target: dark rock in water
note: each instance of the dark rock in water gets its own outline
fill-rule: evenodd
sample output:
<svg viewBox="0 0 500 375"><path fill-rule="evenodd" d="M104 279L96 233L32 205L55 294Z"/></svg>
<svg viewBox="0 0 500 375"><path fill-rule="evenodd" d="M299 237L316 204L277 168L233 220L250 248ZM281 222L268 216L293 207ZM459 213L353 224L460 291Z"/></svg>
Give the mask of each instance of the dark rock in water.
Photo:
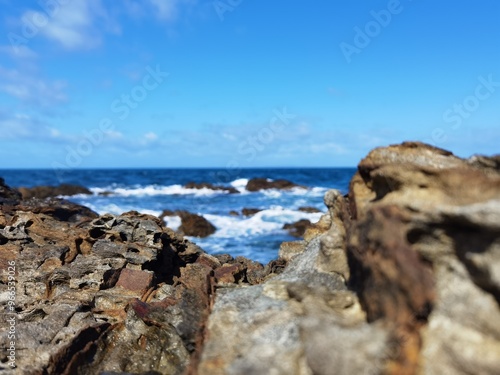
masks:
<svg viewBox="0 0 500 375"><path fill-rule="evenodd" d="M299 211L307 213L321 213L322 211L314 207L299 207L298 210Z"/></svg>
<svg viewBox="0 0 500 375"><path fill-rule="evenodd" d="M19 202L22 198L21 193L14 189L6 185L4 179L0 177L0 205L15 205L19 203Z"/></svg>
<svg viewBox="0 0 500 375"><path fill-rule="evenodd" d="M99 192L98 195L101 196L110 196L114 194L113 192L109 191L102 191L104 192Z"/></svg>
<svg viewBox="0 0 500 375"><path fill-rule="evenodd" d="M265 189L289 189L297 187L303 187L287 180L281 179L270 181L265 178L254 178L249 180L246 186L246 190L253 192Z"/></svg>
<svg viewBox="0 0 500 375"><path fill-rule="evenodd" d="M232 187L227 187L212 185L214 184L204 182L204 183L189 182L183 187L190 189L208 189L218 191L225 191L231 194L240 193L236 188Z"/></svg>
<svg viewBox="0 0 500 375"><path fill-rule="evenodd" d="M283 229L287 230L292 236L297 237L302 237L307 229L313 225L310 221L311 220L304 219L302 219L298 221L293 223L285 224L283 227Z"/></svg>
<svg viewBox="0 0 500 375"><path fill-rule="evenodd" d="M163 210L159 217L160 219L164 219L166 217L176 216L178 215L178 211L167 210Z"/></svg>
<svg viewBox="0 0 500 375"><path fill-rule="evenodd" d="M242 211L242 215L245 216L252 216L261 211L262 211L262 209L250 208L243 208Z"/></svg>
<svg viewBox="0 0 500 375"><path fill-rule="evenodd" d="M216 232L216 227L212 224L206 219L202 216L185 211L178 211L177 213L181 219L181 225L178 230L185 235L189 236L200 237L206 237Z"/></svg>
<svg viewBox="0 0 500 375"><path fill-rule="evenodd" d="M25 187L21 187L18 189L22 195L23 199L37 198L42 199L53 197L62 196L71 196L81 194L91 195L92 193L90 190L82 186L76 185L66 184L62 184L58 186L38 186L30 188Z"/></svg>
<svg viewBox="0 0 500 375"><path fill-rule="evenodd" d="M239 216L239 213L237 211L231 210L229 213L230 216Z"/></svg>

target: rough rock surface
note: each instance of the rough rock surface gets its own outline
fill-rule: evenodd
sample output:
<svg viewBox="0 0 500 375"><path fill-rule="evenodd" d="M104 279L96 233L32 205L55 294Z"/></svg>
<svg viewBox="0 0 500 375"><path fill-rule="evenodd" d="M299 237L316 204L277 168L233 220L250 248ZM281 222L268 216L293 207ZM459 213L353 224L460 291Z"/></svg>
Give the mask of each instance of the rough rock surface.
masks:
<svg viewBox="0 0 500 375"><path fill-rule="evenodd" d="M84 194L89 195L93 193L83 186L67 184L62 184L58 186L38 186L30 188L25 187L21 187L18 189L22 195L23 199L37 198L42 199L53 197L62 196L70 196L80 194Z"/></svg>
<svg viewBox="0 0 500 375"><path fill-rule="evenodd" d="M265 189L289 189L297 187L303 187L290 181L282 179L271 180L264 178L254 178L247 181L246 189L253 192Z"/></svg>
<svg viewBox="0 0 500 375"><path fill-rule="evenodd" d="M259 282L275 270L245 259L219 256L220 260L203 252L200 248L163 226L162 221L155 217L132 212L121 215L83 216L77 221L75 216L53 215L56 210L66 210L67 202L59 200L42 200L31 199L12 207L0 206L2 214L0 224L0 263L5 270L9 261L16 261L17 292L15 300L16 332L16 369L10 369L7 359L8 330L5 323L0 328L0 370L6 373L61 374L146 373L153 374L183 374L191 363L196 363L205 322L210 310L214 290L218 284L225 285ZM4 316L11 316L7 306L9 295L2 285L0 292L0 313ZM7 284L7 273L1 273L0 284ZM4 191L12 192L3 184Z"/></svg>
<svg viewBox="0 0 500 375"><path fill-rule="evenodd" d="M444 150L419 143L409 142L374 150L359 164L358 173L353 177L348 198L335 191L328 192L324 200L330 212L304 234L304 241L283 243L279 254L290 263L282 273L254 286L225 289L217 293L214 306L208 320L206 336L198 372L202 374L493 374L500 373L500 223L500 188L499 157L474 157L467 160L461 159Z"/></svg>

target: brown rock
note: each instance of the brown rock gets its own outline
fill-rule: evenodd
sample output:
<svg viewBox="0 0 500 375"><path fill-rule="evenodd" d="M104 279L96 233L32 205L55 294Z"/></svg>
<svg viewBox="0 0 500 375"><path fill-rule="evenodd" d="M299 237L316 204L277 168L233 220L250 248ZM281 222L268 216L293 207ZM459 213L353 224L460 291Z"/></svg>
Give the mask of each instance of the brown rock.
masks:
<svg viewBox="0 0 500 375"><path fill-rule="evenodd" d="M244 266L238 263L234 264L225 264L215 270L214 274L215 278L218 283L236 283L244 278Z"/></svg>
<svg viewBox="0 0 500 375"><path fill-rule="evenodd" d="M305 219L302 219L294 223L286 224L283 227L283 229L286 229L292 236L297 237L302 237L308 228L312 226L312 224L309 220Z"/></svg>
<svg viewBox="0 0 500 375"><path fill-rule="evenodd" d="M297 187L303 187L292 182L284 179L272 180L272 181L265 178L255 178L249 180L246 186L246 190L253 192L265 189L281 189L285 190Z"/></svg>
<svg viewBox="0 0 500 375"><path fill-rule="evenodd" d="M309 213L318 213L322 212L322 211L314 207L299 207L298 210L302 212Z"/></svg>
<svg viewBox="0 0 500 375"><path fill-rule="evenodd" d="M92 195L92 192L83 186L67 184L62 184L58 186L39 186L30 188L22 187L18 189L22 195L23 199L37 198L42 199L53 197L62 196L70 196L80 194Z"/></svg>
<svg viewBox="0 0 500 375"><path fill-rule="evenodd" d="M252 216L261 211L262 211L262 209L252 208L243 208L242 211L242 215L245 216Z"/></svg>
<svg viewBox="0 0 500 375"><path fill-rule="evenodd" d="M188 236L201 237L206 237L212 234L216 231L216 227L212 224L206 219L202 216L187 212L188 211L179 211L178 213L181 218L181 226L179 227L179 231Z"/></svg>
<svg viewBox="0 0 500 375"><path fill-rule="evenodd" d="M130 269L124 268L126 269L122 269L116 285L125 288L125 289L138 292L140 296L145 293L149 289L152 284L153 280L153 273L150 271L146 271Z"/></svg>

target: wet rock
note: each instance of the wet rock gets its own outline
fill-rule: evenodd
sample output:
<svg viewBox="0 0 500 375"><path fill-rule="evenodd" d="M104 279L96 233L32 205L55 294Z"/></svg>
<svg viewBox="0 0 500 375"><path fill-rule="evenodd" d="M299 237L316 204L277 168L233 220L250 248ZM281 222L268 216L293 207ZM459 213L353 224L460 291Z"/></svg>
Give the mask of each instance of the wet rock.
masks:
<svg viewBox="0 0 500 375"><path fill-rule="evenodd" d="M245 216L252 216L256 214L257 213L262 211L262 209L252 208L243 208L242 211L242 215Z"/></svg>
<svg viewBox="0 0 500 375"><path fill-rule="evenodd" d="M210 183L202 182L204 183L188 182L184 187L188 189L207 189L217 191L224 191L229 193L230 194L240 193L237 189L233 187L229 187L217 186Z"/></svg>
<svg viewBox="0 0 500 375"><path fill-rule="evenodd" d="M189 236L200 237L206 237L216 232L216 227L207 220L203 216L187 212L188 211L179 211L178 214L181 218L181 225L178 230L185 235Z"/></svg>
<svg viewBox="0 0 500 375"><path fill-rule="evenodd" d="M281 190L291 189L297 187L304 187L287 180L281 179L275 180L271 180L264 178L254 178L249 180L246 186L246 190L253 192L266 189L283 189Z"/></svg>
<svg viewBox="0 0 500 375"><path fill-rule="evenodd" d="M18 189L21 194L23 199L37 198L42 199L61 196L69 196L81 194L90 195L93 193L90 190L82 186L76 185L66 184L62 184L58 186L38 186L30 188L25 187L21 187Z"/></svg>
<svg viewBox="0 0 500 375"><path fill-rule="evenodd" d="M314 207L308 207L310 206L305 207L299 207L298 210L299 211L307 213L318 213L322 212L322 211Z"/></svg>
<svg viewBox="0 0 500 375"><path fill-rule="evenodd" d="M304 219L302 219L294 223L284 224L283 229L288 230L289 234L295 237L302 237L308 228L312 226L312 224L310 220Z"/></svg>

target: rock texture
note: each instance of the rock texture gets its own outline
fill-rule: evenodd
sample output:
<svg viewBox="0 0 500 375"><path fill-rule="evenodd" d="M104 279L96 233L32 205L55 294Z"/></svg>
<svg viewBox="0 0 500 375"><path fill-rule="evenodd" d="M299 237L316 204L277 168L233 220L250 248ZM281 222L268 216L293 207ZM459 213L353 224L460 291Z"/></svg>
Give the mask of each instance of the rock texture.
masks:
<svg viewBox="0 0 500 375"><path fill-rule="evenodd" d="M467 160L461 159L444 150L419 143L410 142L373 150L360 164L357 174L353 177L348 198L335 191L328 192L324 198L329 213L304 233L304 241L283 243L279 255L290 262L282 273L253 286L219 291L207 325L207 333L198 374L495 374L500 373L500 311L499 307L500 263L500 180L498 157L474 157Z"/></svg>
<svg viewBox="0 0 500 375"><path fill-rule="evenodd" d="M98 216L90 211L90 215L61 215L56 213L74 209L63 200L33 200L17 202L16 206L0 205L0 263L5 271L9 261L15 261L17 288L15 303L16 329L16 369L11 369L7 360L8 324L0 326L0 369L7 374L109 374L114 373L183 374L190 363L196 363L197 350L203 341L204 324L209 313L215 288L219 285L253 284L259 282L274 270L254 262L229 256L216 258L205 253L201 249L165 227L159 218L132 212L120 216L108 215ZM8 316L7 306L9 295L3 285L0 291L0 312L3 317ZM2 183L2 198L16 200L20 197ZM1 272L0 284L7 284L7 273Z"/></svg>

